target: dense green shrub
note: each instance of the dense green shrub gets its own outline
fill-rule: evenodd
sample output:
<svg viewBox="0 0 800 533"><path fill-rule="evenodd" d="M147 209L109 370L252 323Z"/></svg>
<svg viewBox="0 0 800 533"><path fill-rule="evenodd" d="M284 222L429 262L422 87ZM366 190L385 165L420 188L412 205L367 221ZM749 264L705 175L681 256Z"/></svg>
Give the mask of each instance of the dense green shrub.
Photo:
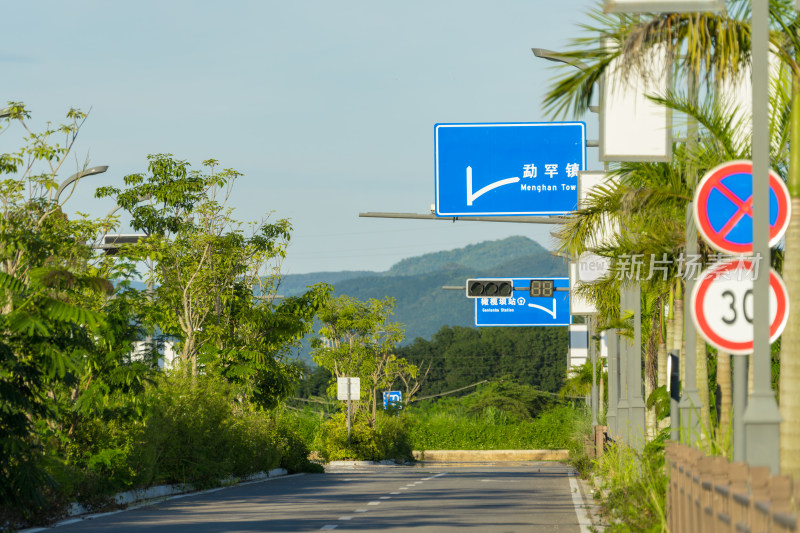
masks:
<svg viewBox="0 0 800 533"><path fill-rule="evenodd" d="M619 532L666 531L666 495L668 480L664 467L664 443L669 434L667 430L645 446L643 452L639 454L633 449L621 443L614 443L597 462L596 474L601 481L601 486L604 497L601 503L601 508L609 524L606 530Z"/></svg>
<svg viewBox="0 0 800 533"><path fill-rule="evenodd" d="M575 448L575 433L582 431L588 422L585 407L568 405L532 387L515 383L509 379L487 385L472 394L458 398L444 398L437 401L423 402L409 409L408 417L413 420L411 439L414 449L571 449Z"/></svg>
<svg viewBox="0 0 800 533"><path fill-rule="evenodd" d="M236 444L231 442L231 436L236 434L237 426L232 409L233 404L229 389L220 381L198 378L194 384L188 380L174 378L163 381L154 393L154 399L144 432L141 462L137 470L144 485L162 482L173 483L189 483L198 487L207 487L216 484L230 472L235 463L239 467L239 450L228 447L238 448L246 444L247 437L239 437Z"/></svg>
<svg viewBox="0 0 800 533"><path fill-rule="evenodd" d="M303 417L290 414L280 408L273 413L272 423L273 427L273 438L276 445L281 452L280 466L291 472L322 473L325 469L320 465L309 461L309 445L313 438L313 429L310 433L308 425L314 428L313 419L311 424ZM301 421L306 422L307 425L297 425ZM316 422L321 422L317 417Z"/></svg>
<svg viewBox="0 0 800 533"><path fill-rule="evenodd" d="M326 461L341 460L389 460L404 461L412 458L406 418L402 415L395 416L378 411L375 427L370 427L366 413L361 413L351 419L351 427L349 443L345 413L338 413L321 426L321 431L315 443L320 453Z"/></svg>

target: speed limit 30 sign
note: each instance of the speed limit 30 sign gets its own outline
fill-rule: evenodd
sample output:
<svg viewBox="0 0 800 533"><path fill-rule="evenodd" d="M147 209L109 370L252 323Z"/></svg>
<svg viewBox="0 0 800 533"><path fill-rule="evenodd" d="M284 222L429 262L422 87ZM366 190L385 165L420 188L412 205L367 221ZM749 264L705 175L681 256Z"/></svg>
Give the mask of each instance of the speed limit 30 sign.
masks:
<svg viewBox="0 0 800 533"><path fill-rule="evenodd" d="M691 313L698 330L708 343L720 350L735 354L748 354L753 352L753 261L742 259L717 264L704 271L694 286L691 296ZM770 268L769 320L770 328L770 342L774 342L781 334L788 320L789 314L789 301L785 284L777 272Z"/></svg>

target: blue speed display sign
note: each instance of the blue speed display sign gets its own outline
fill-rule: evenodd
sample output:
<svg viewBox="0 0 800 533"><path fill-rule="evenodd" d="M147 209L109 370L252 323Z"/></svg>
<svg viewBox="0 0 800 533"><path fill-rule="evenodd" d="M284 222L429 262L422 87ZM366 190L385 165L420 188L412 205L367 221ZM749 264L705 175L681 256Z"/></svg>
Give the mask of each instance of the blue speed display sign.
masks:
<svg viewBox="0 0 800 533"><path fill-rule="evenodd" d="M434 125L435 155L435 213L439 216L457 216L562 215L576 210L578 173L586 168L586 151L585 124L581 122L555 122L551 123L486 123L438 124Z"/></svg>
<svg viewBox="0 0 800 533"><path fill-rule="evenodd" d="M569 278L512 278L514 283L514 289L510 297L504 297L475 298L475 326L486 326L565 326L571 324L571 318L569 304ZM533 291L531 282L541 280L546 282L553 281L553 285L556 290L543 290L535 282ZM547 294L550 296L531 296L532 292L536 294ZM546 289L550 283L544 283Z"/></svg>

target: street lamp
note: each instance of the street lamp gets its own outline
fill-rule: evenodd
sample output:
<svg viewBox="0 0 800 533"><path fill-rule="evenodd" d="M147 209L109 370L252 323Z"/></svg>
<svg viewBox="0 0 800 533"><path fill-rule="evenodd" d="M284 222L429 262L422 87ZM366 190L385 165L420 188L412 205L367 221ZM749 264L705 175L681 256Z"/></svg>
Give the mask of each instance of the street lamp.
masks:
<svg viewBox="0 0 800 533"><path fill-rule="evenodd" d="M56 193L55 198L55 202L58 203L61 194L69 185L83 177L92 175L97 174L104 173L109 167L105 165L101 166L92 167L83 171L76 173L71 176L60 185Z"/></svg>
<svg viewBox="0 0 800 533"><path fill-rule="evenodd" d="M546 60L565 63L576 67L584 71L588 69L587 65L578 59L570 57L564 54L543 48L533 48L531 49L535 56Z"/></svg>
<svg viewBox="0 0 800 533"><path fill-rule="evenodd" d="M119 210L123 207L116 203L115 207L110 210L106 216L106 218L109 218ZM140 196L137 200L137 204L151 199L152 196L149 192L148 194Z"/></svg>
<svg viewBox="0 0 800 533"><path fill-rule="evenodd" d="M531 48L532 52L537 58L541 58L550 61L564 63L575 67L583 71L588 70L588 66L580 60L558 52L542 48ZM587 147L598 147L598 141L587 141ZM599 109L598 106L593 106L589 105L589 111L597 113Z"/></svg>
<svg viewBox="0 0 800 533"><path fill-rule="evenodd" d="M594 321L592 316L587 317L588 329L588 336L590 344L589 349L592 368L592 387L591 391L592 417L592 423L595 434L594 442L597 442L596 434L598 422L597 418L599 409L598 402L598 394L596 368L597 364L597 353L595 347L595 342ZM550 61L564 63L577 68L582 71L588 70L588 66L580 60L552 50L541 48L531 48L532 52L537 58L541 58ZM587 147L597 147L600 142L587 140ZM589 106L589 110L593 112L598 112L598 106Z"/></svg>

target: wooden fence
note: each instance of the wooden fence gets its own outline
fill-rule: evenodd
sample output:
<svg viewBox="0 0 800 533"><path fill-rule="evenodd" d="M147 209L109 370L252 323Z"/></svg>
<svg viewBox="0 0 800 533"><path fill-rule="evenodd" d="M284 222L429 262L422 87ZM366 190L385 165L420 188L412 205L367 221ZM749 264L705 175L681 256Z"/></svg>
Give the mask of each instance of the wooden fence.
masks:
<svg viewBox="0 0 800 533"><path fill-rule="evenodd" d="M666 448L666 465L669 482L666 513L668 526L673 533L720 532L758 533L763 532L798 532L797 496L790 476L771 476L768 467L750 467L745 463L730 463L725 457L707 456L698 450L683 444L672 442Z"/></svg>

